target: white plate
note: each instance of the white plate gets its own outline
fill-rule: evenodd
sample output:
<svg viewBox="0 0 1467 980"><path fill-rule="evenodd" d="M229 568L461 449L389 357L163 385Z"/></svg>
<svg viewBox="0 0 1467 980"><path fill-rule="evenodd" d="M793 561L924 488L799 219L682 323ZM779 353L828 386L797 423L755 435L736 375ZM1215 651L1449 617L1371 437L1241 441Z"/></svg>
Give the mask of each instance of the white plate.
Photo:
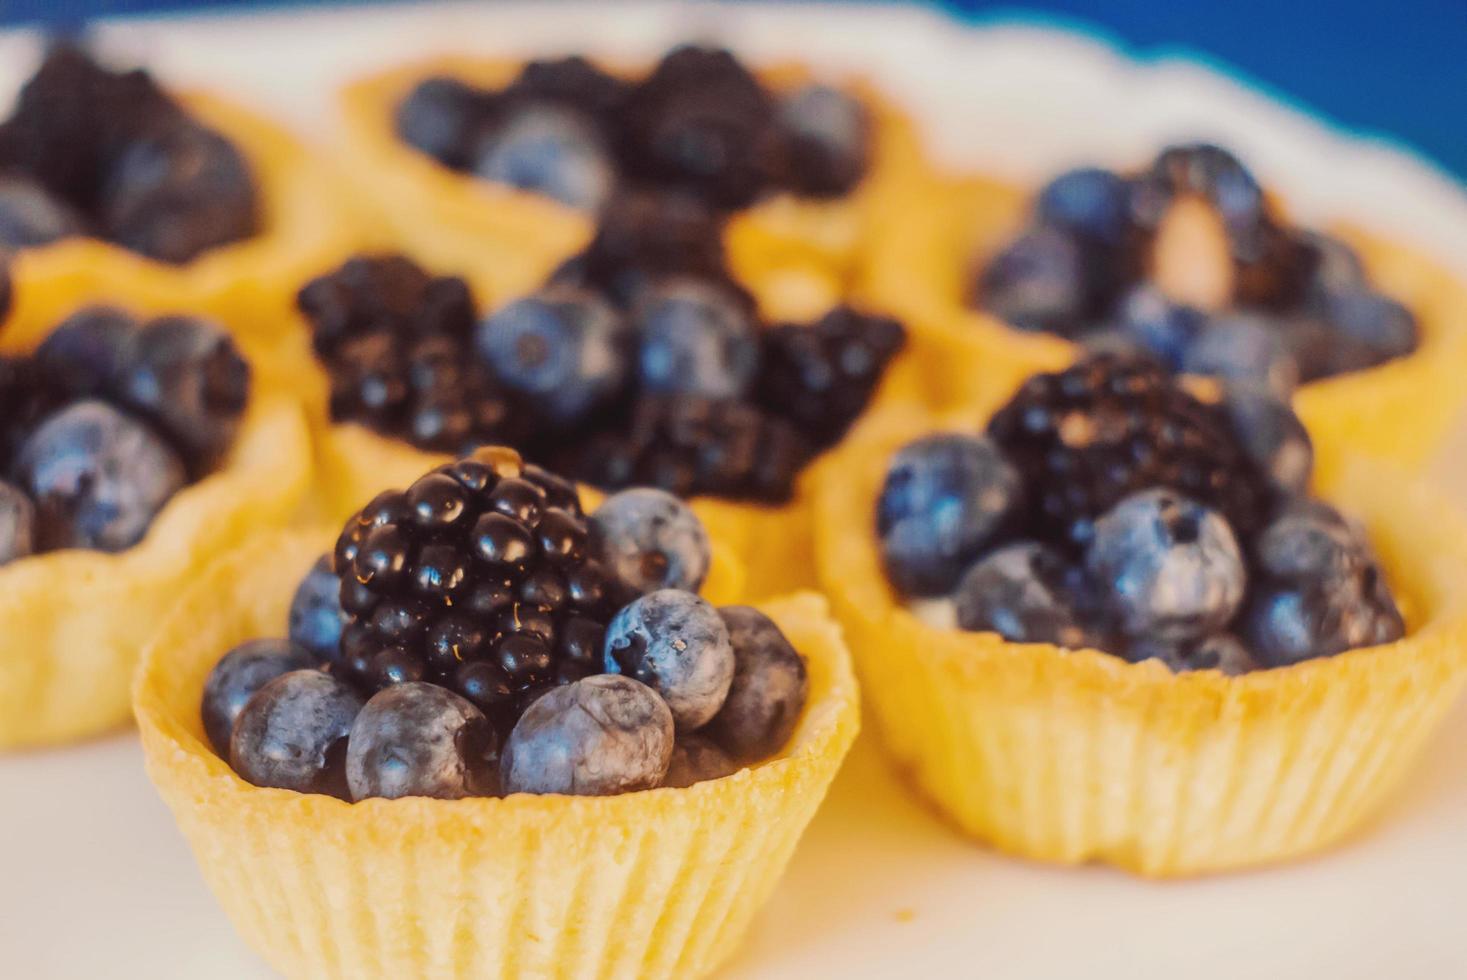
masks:
<svg viewBox="0 0 1467 980"><path fill-rule="evenodd" d="M325 133L331 85L348 76L412 54L446 49L514 52L581 49L647 56L688 35L719 39L759 56L800 56L829 68L868 71L914 106L942 159L1031 179L1077 159L1133 162L1166 137L1210 135L1237 147L1303 216L1351 218L1418 240L1467 270L1467 198L1442 174L1388 146L1345 137L1199 66L1176 62L1139 66L1082 37L1011 28L971 31L912 8L655 5L437 5L120 23L103 30L106 45L149 62L172 81L219 85L278 112L308 133ZM1289 867L1185 883L1149 884L1106 869L1060 870L1004 859L956 835L918 803L892 775L870 734L863 736L728 977L1188 977L1233 980L1244 976L1442 977L1467 975L1459 918L1467 889L1467 713L1457 712L1393 807L1372 827L1329 855ZM270 973L238 940L202 883L173 822L146 782L135 739L122 735L83 746L0 758L0 977L264 977ZM0 34L0 93L14 87L30 64L31 36Z"/></svg>

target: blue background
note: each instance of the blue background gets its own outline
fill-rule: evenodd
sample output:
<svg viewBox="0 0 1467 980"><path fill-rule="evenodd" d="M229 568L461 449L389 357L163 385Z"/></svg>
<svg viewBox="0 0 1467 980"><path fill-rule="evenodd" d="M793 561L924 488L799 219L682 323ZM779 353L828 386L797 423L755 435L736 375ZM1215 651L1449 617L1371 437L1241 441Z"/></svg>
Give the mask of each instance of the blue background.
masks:
<svg viewBox="0 0 1467 980"><path fill-rule="evenodd" d="M1007 21L1051 22L1096 33L1141 57L1181 53L1196 56L1349 129L1388 136L1432 158L1467 182L1467 0L1213 0L1061 0L1024 4L986 2L982 0L934 0L960 17L980 22ZM87 12L124 13L192 8L265 6L260 0L218 0L212 3L183 0L0 0L0 24L81 19Z"/></svg>

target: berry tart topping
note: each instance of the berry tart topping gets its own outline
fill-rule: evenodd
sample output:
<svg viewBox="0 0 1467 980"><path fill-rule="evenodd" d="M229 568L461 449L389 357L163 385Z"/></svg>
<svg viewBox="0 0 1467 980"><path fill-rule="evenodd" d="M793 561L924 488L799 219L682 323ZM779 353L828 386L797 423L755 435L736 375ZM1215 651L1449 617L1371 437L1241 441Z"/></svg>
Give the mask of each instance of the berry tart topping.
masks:
<svg viewBox="0 0 1467 980"><path fill-rule="evenodd" d="M613 206L591 246L537 291L476 319L472 300L462 279L434 277L398 256L358 257L301 289L297 304L312 325L316 353L331 377L331 413L337 422L356 422L429 451L463 452L487 443L506 442L582 480L607 489L650 484L681 496L710 495L744 501L779 503L790 499L799 473L816 454L837 442L870 402L887 366L905 344L905 330L897 322L840 306L811 324L764 325L752 301L724 270L718 223L687 214L659 230L654 214L682 199L648 195L625 207Z"/></svg>
<svg viewBox="0 0 1467 980"><path fill-rule="evenodd" d="M1144 172L1124 175L1093 167L1068 171L1039 190L1029 226L977 271L970 301L1021 329L1049 332L1108 351L1125 344L1150 353L1170 370L1220 377L1231 383L1261 384L1284 396L1297 383L1368 368L1411 354L1419 344L1418 324L1411 312L1371 287L1360 259L1346 243L1322 233L1289 227L1271 206L1255 178L1231 153L1211 144L1168 147Z"/></svg>
<svg viewBox="0 0 1467 980"><path fill-rule="evenodd" d="M9 480L0 499L0 564L40 551L74 547L118 552L140 541L163 506L188 483L216 470L234 442L250 394L250 369L227 333L209 321L176 315L140 324L122 311L100 307L81 310L57 325L32 355L0 359L0 474Z"/></svg>
<svg viewBox="0 0 1467 980"><path fill-rule="evenodd" d="M1288 406L1255 386L1225 392L1220 406L1200 401L1149 358L1102 354L1063 372L1032 377L990 423L988 437L940 434L913 441L893 455L877 506L876 529L888 579L924 618L1016 642L1099 648L1136 662L1154 658L1176 671L1214 669L1233 675L1398 640L1405 624L1364 535L1329 505L1305 496L1313 462L1308 437Z"/></svg>
<svg viewBox="0 0 1467 980"><path fill-rule="evenodd" d="M288 640L253 640L225 654L207 681L200 710L208 737L242 777L254 784L351 798L419 796L447 799L520 792L604 795L718 778L777 753L791 737L809 695L806 664L771 620L749 607L715 608L695 594L710 564L708 534L685 504L659 490L634 489L610 496L587 518L573 485L501 448L488 448L430 472L405 491L385 491L349 520L333 551L308 572L291 602Z"/></svg>
<svg viewBox="0 0 1467 980"><path fill-rule="evenodd" d="M719 210L742 208L780 190L817 198L838 197L855 189L869 168L873 129L868 109L851 95L822 85L808 85L784 94L772 93L728 51L684 45L671 51L644 77L629 82L611 77L580 57L531 62L502 90L480 90L447 77L423 80L395 107L394 122L399 139L448 167L549 196L573 207L593 210L604 207L620 185L641 185L687 193Z"/></svg>
<svg viewBox="0 0 1467 980"><path fill-rule="evenodd" d="M0 245L31 247L78 235L97 236L159 261L183 265L210 249L249 238L259 229L259 198L248 162L229 140L195 120L144 72L114 73L98 65L79 49L64 45L54 48L20 94L11 117L0 125Z"/></svg>

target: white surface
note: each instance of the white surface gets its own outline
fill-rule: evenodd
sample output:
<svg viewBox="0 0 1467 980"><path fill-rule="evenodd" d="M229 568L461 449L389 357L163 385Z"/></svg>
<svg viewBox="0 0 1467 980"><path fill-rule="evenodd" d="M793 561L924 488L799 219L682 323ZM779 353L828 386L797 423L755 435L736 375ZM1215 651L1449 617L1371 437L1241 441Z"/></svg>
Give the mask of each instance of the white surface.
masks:
<svg viewBox="0 0 1467 980"><path fill-rule="evenodd" d="M1375 827L1326 857L1281 869L1183 883L1149 884L1106 869L1058 870L1007 860L957 836L915 802L889 771L869 733L863 737L728 977L1196 977L1436 978L1467 975L1460 916L1467 890L1467 713L1457 712L1396 804ZM1211 135L1235 145L1301 214L1358 219L1429 244L1467 271L1467 199L1446 177L1385 147L1346 139L1198 67L1174 62L1138 67L1083 39L1019 29L967 32L920 10L715 8L710 5L527 5L386 9L116 25L103 32L109 46L146 59L171 80L222 85L312 130L326 117L331 82L390 60L433 50L590 50L650 55L683 36L713 37L759 55L797 55L830 67L867 71L915 104L943 158L1029 178L1080 158L1133 162L1165 137ZM0 976L9 978L264 977L269 973L238 940L206 890L170 818L147 784L135 740L122 735L80 747L0 758ZM24 74L33 38L0 35L0 94Z"/></svg>

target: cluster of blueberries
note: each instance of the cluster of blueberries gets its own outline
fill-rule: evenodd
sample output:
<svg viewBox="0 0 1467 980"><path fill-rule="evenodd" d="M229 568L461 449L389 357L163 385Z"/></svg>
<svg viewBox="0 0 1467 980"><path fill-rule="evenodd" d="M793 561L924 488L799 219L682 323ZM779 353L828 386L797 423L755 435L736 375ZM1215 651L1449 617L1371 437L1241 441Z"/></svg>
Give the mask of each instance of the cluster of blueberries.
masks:
<svg viewBox="0 0 1467 980"><path fill-rule="evenodd" d="M169 315L141 324L120 310L96 306L77 312L57 326L31 355L0 359L0 565L40 551L71 548L119 551L138 543L166 502L189 482L215 469L234 441L250 394L251 371L229 335L212 321Z"/></svg>
<svg viewBox="0 0 1467 980"><path fill-rule="evenodd" d="M718 778L779 751L794 731L809 691L806 664L772 620L750 606L714 607L696 594L711 565L710 545L702 524L687 506L665 492L640 487L611 496L588 518L581 515L573 487L501 450L485 450L426 475L404 493L383 495L349 521L335 552L305 577L291 606L288 639L250 641L226 654L207 680L201 708L206 734L242 777L254 784L346 798L488 796L520 792L607 795Z"/></svg>
<svg viewBox="0 0 1467 980"><path fill-rule="evenodd" d="M451 77L433 77L417 85L396 108L395 122L400 139L449 167L547 196L579 209L599 210L625 185L649 185L691 192L719 208L740 208L776 190L818 197L843 196L861 180L867 168L872 126L862 103L839 90L813 83L783 95L771 92L727 50L686 46L673 49L647 76L631 82L606 74L581 57L529 62L511 83L501 90L479 89Z"/></svg>
<svg viewBox="0 0 1467 980"><path fill-rule="evenodd" d="M1175 670L1217 669L1233 675L1393 641L1404 635L1404 623L1363 531L1326 503L1306 496L1313 457L1301 425L1288 414L1288 431L1267 432L1270 422L1244 416L1239 428L1265 434L1271 453L1262 459L1206 414L1215 407L1194 399L1151 362L1102 355L1058 375L1037 376L990 425L988 436L948 433L921 438L901 448L891 460L878 503L877 527L887 574L895 588L914 599L950 598L931 612L954 616L961 629L998 633L1006 640L1099 649L1136 661L1156 657ZM1226 483L1222 477L1251 469L1251 485ZM1172 387L1167 400L1154 397L1164 384Z"/></svg>
<svg viewBox="0 0 1467 980"><path fill-rule="evenodd" d="M970 300L1019 329L1055 333L1098 350L1144 352L1174 371L1267 385L1283 396L1296 384L1377 365L1410 354L1419 345L1417 322L1409 310L1372 288L1357 253L1343 241L1325 234L1286 227L1272 212L1264 192L1251 173L1230 152L1210 144L1190 144L1166 148L1149 168L1129 176L1094 167L1065 172L1043 188L1034 201L1031 225L977 271ZM1146 279L1148 259L1160 227L1173 203L1184 197L1206 202L1216 213L1226 237L1234 271L1232 305L1209 313L1171 300Z"/></svg>
<svg viewBox="0 0 1467 980"><path fill-rule="evenodd" d="M257 192L248 163L230 140L194 119L143 71L113 73L99 66L78 48L63 44L54 48L20 94L12 115L0 125L0 246L26 249L83 234L103 238L146 256L170 263L186 263L208 249L253 236L258 226Z"/></svg>

